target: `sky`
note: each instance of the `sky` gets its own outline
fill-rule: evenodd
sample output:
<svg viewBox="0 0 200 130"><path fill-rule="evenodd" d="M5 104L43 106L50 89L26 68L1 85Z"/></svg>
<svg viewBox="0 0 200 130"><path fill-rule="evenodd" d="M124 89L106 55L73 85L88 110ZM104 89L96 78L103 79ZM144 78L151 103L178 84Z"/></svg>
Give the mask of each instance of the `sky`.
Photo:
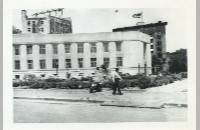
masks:
<svg viewBox="0 0 200 130"><path fill-rule="evenodd" d="M137 22L141 22L142 18L133 18L132 15L138 13L143 12L143 21L146 24L159 22L158 21L168 22L168 25L166 27L166 46L167 52L173 52L181 48L187 48L187 39L186 35L187 21L187 15L183 9L176 8L147 8L143 9L137 8L138 9L126 8L95 8L93 9L89 8L87 9L64 9L63 12L63 17L71 17L72 21L72 25L73 33L84 33L107 32L112 32L112 29L121 27L134 26L135 26ZM13 10L13 25L17 27L19 29L21 29L21 10ZM27 10L27 13L28 17L32 17L33 12L34 13L49 10L47 9L39 9L37 10ZM54 15L53 12L52 15Z"/></svg>

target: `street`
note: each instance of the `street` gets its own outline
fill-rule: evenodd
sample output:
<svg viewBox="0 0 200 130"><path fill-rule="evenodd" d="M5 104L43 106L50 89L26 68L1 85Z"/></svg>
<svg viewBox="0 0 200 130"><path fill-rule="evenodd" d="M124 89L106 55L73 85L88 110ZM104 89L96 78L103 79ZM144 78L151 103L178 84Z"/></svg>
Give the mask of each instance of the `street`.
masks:
<svg viewBox="0 0 200 130"><path fill-rule="evenodd" d="M158 87L150 88L143 90L135 88L123 89L122 91L125 95L112 95L112 90L104 88L102 92L96 93L89 93L89 90L85 89L69 90L71 89L32 89L14 88L14 122L19 123L67 123L74 122L78 123L83 122L87 123L94 122L100 122L104 123L108 122L178 122L187 121L187 80L183 80L167 85Z"/></svg>
<svg viewBox="0 0 200 130"><path fill-rule="evenodd" d="M97 103L88 103L72 102L42 101L32 100L28 100L14 99L14 122L17 123L101 123L124 122L174 122L178 121L178 122L187 120L187 108L165 108L160 109L138 108L123 107L109 106L101 106Z"/></svg>

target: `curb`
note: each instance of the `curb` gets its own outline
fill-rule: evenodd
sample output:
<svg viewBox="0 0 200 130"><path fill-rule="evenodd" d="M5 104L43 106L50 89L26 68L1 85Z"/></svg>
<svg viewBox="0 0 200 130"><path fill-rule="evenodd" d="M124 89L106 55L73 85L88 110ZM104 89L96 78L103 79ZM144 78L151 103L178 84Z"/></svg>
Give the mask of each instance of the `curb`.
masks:
<svg viewBox="0 0 200 130"><path fill-rule="evenodd" d="M14 99L18 99L33 100L39 100L54 101L72 102L77 102L92 103L100 103L100 106L108 106L123 107L138 108L144 108L155 109L170 108L187 108L188 106L187 104L171 103L165 103L158 105L157 105L151 106L153 105L146 106L139 104L135 103L138 105L129 104L129 105L117 103L113 104L114 103L106 103L106 101L98 100L91 100L87 99L89 100L81 99L64 99L48 98L39 98L23 97L14 97Z"/></svg>
<svg viewBox="0 0 200 130"><path fill-rule="evenodd" d="M34 100L40 100L53 101L57 101L72 102L80 102L95 103L102 103L105 101L95 100L88 100L80 99L82 100L78 99L62 99L48 98L36 98L22 97L14 97L14 99L19 99Z"/></svg>
<svg viewBox="0 0 200 130"><path fill-rule="evenodd" d="M163 108L173 107L182 108L187 108L189 106L187 104L183 104L173 103L162 103L164 104L160 107Z"/></svg>

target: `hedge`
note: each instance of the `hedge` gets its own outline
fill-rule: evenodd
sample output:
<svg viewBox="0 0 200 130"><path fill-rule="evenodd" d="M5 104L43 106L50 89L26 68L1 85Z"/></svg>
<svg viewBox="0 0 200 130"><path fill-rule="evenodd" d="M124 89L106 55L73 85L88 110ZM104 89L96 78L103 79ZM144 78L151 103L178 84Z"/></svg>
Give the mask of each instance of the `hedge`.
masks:
<svg viewBox="0 0 200 130"><path fill-rule="evenodd" d="M88 88L90 87L92 83L90 82L74 81L58 82L53 82L39 81L40 82L35 82L30 85L30 88L38 89L39 88L46 89L51 88L66 89L79 89Z"/></svg>
<svg viewBox="0 0 200 130"><path fill-rule="evenodd" d="M123 79L120 83L121 88L136 87L140 87L138 88L145 89L151 87L155 87L164 85L172 83L175 81L180 80L183 78L187 77L187 73L181 73L179 74L172 74L160 76L153 77L140 74L136 75L124 75ZM51 88L66 89L79 89L90 88L91 84L92 84L91 79L91 77L87 77L87 78L80 80L68 80L49 78L50 79L40 80L38 79L34 80L19 82L13 82L13 87L24 86L29 86L29 88L33 88L36 89L40 88L45 89ZM103 87L108 88L112 88L114 85L115 84L111 81L107 81L102 84Z"/></svg>

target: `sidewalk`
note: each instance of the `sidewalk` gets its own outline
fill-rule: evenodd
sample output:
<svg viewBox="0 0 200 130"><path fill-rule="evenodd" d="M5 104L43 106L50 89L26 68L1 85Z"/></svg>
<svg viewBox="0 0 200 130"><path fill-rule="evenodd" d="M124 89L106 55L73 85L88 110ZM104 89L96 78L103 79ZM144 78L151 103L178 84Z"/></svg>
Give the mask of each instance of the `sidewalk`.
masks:
<svg viewBox="0 0 200 130"><path fill-rule="evenodd" d="M15 88L14 91L14 98L17 99L21 99L51 101L72 102L81 102L98 103L102 106L112 106L127 107L148 108L153 108L158 109L166 107L187 107L187 80L177 81L175 83L163 86L158 87L150 88L143 90L136 88L123 89L122 91L125 95L112 95L112 90L107 88L103 89L103 92L93 93L89 93L89 90L83 89L76 90L66 89L45 89L47 90L39 89L25 89Z"/></svg>

